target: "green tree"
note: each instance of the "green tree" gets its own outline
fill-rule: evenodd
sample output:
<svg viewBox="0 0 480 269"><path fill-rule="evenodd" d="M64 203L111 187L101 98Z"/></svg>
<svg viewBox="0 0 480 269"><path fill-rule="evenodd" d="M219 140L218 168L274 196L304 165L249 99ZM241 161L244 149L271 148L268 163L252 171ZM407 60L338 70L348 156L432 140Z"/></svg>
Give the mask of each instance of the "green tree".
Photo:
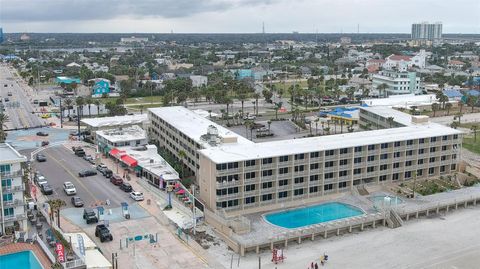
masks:
<svg viewBox="0 0 480 269"><path fill-rule="evenodd" d="M440 108L440 104L436 103L433 103L431 106L433 113L433 117L437 116L436 115L436 110L437 112Z"/></svg>
<svg viewBox="0 0 480 269"><path fill-rule="evenodd" d="M255 100L255 116L258 117L258 101L261 96L259 96L261 95L255 92L253 95L253 97Z"/></svg>
<svg viewBox="0 0 480 269"><path fill-rule="evenodd" d="M64 106L67 108L68 112L68 117L70 117L70 110L72 109L73 101L73 100L69 98L65 98L67 99L64 99Z"/></svg>
<svg viewBox="0 0 480 269"><path fill-rule="evenodd" d="M445 108L447 111L447 117L449 115L450 111L453 106L452 103L447 103L445 104Z"/></svg>
<svg viewBox="0 0 480 269"><path fill-rule="evenodd" d="M386 89L390 88L389 87L386 83L384 83L380 84L377 88L377 89L379 92L379 96L384 97L386 97Z"/></svg>
<svg viewBox="0 0 480 269"><path fill-rule="evenodd" d="M100 112L100 108L101 102L97 99L95 99L94 102L93 102L96 107L97 111L97 117L99 116Z"/></svg>
<svg viewBox="0 0 480 269"><path fill-rule="evenodd" d="M60 229L60 209L64 206L66 206L66 204L64 200L58 199L53 199L46 202L49 204L51 211L50 219L52 223L54 220L54 216L58 217L57 218L57 225Z"/></svg>
<svg viewBox="0 0 480 269"><path fill-rule="evenodd" d="M477 96L469 95L467 97L467 105L471 107L471 111L472 113L474 112L474 108L478 100L478 97Z"/></svg>
<svg viewBox="0 0 480 269"><path fill-rule="evenodd" d="M185 177L184 170L184 160L186 157L186 152L183 150L179 150L178 155L179 158L181 162L181 176L184 177Z"/></svg>
<svg viewBox="0 0 480 269"><path fill-rule="evenodd" d="M389 117L388 116L387 121L389 125L389 128L392 128L394 121L394 117Z"/></svg>
<svg viewBox="0 0 480 269"><path fill-rule="evenodd" d="M7 134L4 129L5 125L5 124L8 120L8 115L2 112L0 112L0 141L1 143L5 142L7 135Z"/></svg>
<svg viewBox="0 0 480 269"><path fill-rule="evenodd" d="M278 120L278 112L281 108L283 104L281 103L283 102L278 102L274 104L276 105L274 107L275 113L275 119Z"/></svg>

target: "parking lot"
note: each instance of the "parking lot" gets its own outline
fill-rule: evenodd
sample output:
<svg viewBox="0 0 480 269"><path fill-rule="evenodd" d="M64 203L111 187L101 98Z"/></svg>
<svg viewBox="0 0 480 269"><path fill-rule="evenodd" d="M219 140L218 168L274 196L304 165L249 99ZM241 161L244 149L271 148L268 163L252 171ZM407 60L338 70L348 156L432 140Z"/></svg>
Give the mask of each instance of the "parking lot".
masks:
<svg viewBox="0 0 480 269"><path fill-rule="evenodd" d="M73 151L63 146L57 146L41 151L46 157L48 161L40 163L35 161L33 164L33 168L45 176L48 182L53 189L53 194L48 197L50 199L63 199L67 204L66 208L74 206L70 203L71 196L66 195L62 187L64 182L70 181L75 185L77 193L76 195L82 198L86 207L93 207L100 204L105 205L107 198L111 204L105 207L112 208L120 207L120 202L126 202L131 205L134 201L129 196L129 194L121 190L117 186L113 185L110 181L99 173L93 176L79 178L78 172L85 169L95 169L95 165L93 165L79 157L74 155Z"/></svg>

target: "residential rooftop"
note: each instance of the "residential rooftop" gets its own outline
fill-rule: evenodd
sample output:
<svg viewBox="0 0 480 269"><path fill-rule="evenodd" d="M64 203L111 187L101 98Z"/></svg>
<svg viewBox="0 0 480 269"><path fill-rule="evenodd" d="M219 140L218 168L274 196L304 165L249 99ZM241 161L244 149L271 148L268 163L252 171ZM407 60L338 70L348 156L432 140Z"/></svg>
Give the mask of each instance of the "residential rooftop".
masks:
<svg viewBox="0 0 480 269"><path fill-rule="evenodd" d="M26 162L27 160L26 156L22 155L9 144L7 143L0 143L0 164L8 164L20 162Z"/></svg>
<svg viewBox="0 0 480 269"><path fill-rule="evenodd" d="M206 134L210 126L212 126L216 128L218 132L218 136L224 140L228 140L230 144L247 145L254 145L255 143L220 125L215 123L204 117L184 107L178 106L171 107L149 108L149 112L161 118L169 124L173 126L188 137L198 143L207 148L212 146L200 137Z"/></svg>
<svg viewBox="0 0 480 269"><path fill-rule="evenodd" d="M112 117L108 117L88 118L82 119L81 122L92 128L110 127L114 127L124 125L141 124L148 121L148 117L147 114L136 114L134 115L116 116Z"/></svg>
<svg viewBox="0 0 480 269"><path fill-rule="evenodd" d="M100 130L96 132L96 136L100 136L109 141L115 143L115 142L130 141L138 140L147 138L147 132L138 126L134 125L128 127L111 129L105 130Z"/></svg>

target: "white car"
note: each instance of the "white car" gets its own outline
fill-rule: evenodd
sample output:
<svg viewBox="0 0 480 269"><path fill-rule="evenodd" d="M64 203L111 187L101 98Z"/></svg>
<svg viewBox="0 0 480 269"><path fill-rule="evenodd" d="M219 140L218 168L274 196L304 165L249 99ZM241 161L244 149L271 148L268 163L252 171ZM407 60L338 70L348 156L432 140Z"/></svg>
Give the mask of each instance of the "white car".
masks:
<svg viewBox="0 0 480 269"><path fill-rule="evenodd" d="M76 193L76 189L73 183L69 182L66 182L63 184L63 188L66 194L69 195L75 195Z"/></svg>
<svg viewBox="0 0 480 269"><path fill-rule="evenodd" d="M40 186L46 183L47 183L47 181L45 177L42 175L38 174L34 177L36 178L34 179L37 185Z"/></svg>
<svg viewBox="0 0 480 269"><path fill-rule="evenodd" d="M131 198L136 201L143 201L144 199L143 193L135 191L133 192L131 192L130 195Z"/></svg>

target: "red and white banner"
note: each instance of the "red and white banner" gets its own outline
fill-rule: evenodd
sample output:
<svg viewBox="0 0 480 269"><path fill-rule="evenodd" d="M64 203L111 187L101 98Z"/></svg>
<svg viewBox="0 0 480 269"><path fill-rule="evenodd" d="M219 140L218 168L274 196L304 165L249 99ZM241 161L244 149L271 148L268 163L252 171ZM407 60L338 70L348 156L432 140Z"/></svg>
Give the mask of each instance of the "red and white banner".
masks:
<svg viewBox="0 0 480 269"><path fill-rule="evenodd" d="M64 247L61 243L56 243L55 252L56 250L58 262L63 263L65 262L65 258Z"/></svg>

